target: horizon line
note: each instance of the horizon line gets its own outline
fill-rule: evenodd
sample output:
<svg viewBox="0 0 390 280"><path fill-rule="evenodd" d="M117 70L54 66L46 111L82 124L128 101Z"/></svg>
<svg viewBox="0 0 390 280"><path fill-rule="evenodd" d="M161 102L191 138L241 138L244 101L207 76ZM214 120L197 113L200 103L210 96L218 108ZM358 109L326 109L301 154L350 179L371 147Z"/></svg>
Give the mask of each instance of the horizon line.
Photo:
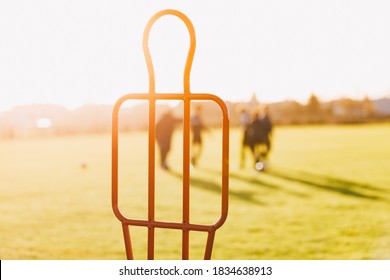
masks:
<svg viewBox="0 0 390 280"><path fill-rule="evenodd" d="M116 101L112 103L98 102L85 102L82 104L71 106L58 103L54 102L28 102L5 107L6 108L0 108L0 113L5 113L19 107L32 106L56 106L61 107L67 110L72 111L80 109L87 106L114 106ZM309 99L304 102L296 99L289 99L270 101L262 101L258 97L258 95L254 94L247 100L235 100L223 99L224 102L229 103L235 104L250 103L254 96L260 104L268 104L266 105L288 102L296 102L303 105L307 103ZM349 96L340 96L336 98L326 99L321 98L315 94L315 95L321 103L326 103L334 101L346 99L355 100L363 100L368 97L372 101L386 99L390 99L390 93L379 97L371 97L367 95L363 97L358 98L354 98ZM173 100L156 100L162 104L168 104L176 103L171 107L175 107L181 101ZM146 100L138 100L133 102L134 104L127 107L133 107L140 104Z"/></svg>

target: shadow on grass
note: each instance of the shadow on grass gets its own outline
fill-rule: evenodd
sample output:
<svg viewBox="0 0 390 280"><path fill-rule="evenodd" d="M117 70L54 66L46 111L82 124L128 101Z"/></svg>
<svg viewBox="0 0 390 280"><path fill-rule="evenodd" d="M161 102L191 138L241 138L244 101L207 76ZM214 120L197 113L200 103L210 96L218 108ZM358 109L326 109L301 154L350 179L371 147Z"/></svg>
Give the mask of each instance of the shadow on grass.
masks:
<svg viewBox="0 0 390 280"><path fill-rule="evenodd" d="M190 185L196 187L196 188L216 193L221 194L221 184L216 183L212 181L203 179L198 177L191 176L190 179ZM257 193L246 191L236 191L229 189L229 196L232 196L239 199L255 204L264 206L266 204L256 199L255 195L257 195ZM169 173L174 176L179 178L182 179L183 175L179 173L174 171L170 171Z"/></svg>
<svg viewBox="0 0 390 280"><path fill-rule="evenodd" d="M362 190L366 190L378 192L384 192L385 190L369 185L332 177L328 177L316 174L306 172L292 171L281 170L283 169L271 168L273 169L267 170L266 174L277 177L282 179L296 182L320 189L358 198L374 200L384 200L384 198L378 195L369 195L362 192Z"/></svg>
<svg viewBox="0 0 390 280"><path fill-rule="evenodd" d="M353 197L365 199L387 201L387 199L379 194L386 193L389 191L384 189L364 183L355 182L339 178L329 177L302 171L289 171L274 167L264 172L260 172L259 175L270 175L288 181L292 181L320 189L337 193ZM245 176L235 173L231 173L228 175L232 178L240 180L260 186L276 190L280 190L296 196L304 197L308 197L307 195L300 193L283 190L280 186L269 183L252 176ZM202 170L211 173L220 173L220 171L206 169ZM377 193L379 195L371 195L361 192L363 191L369 191Z"/></svg>
<svg viewBox="0 0 390 280"><path fill-rule="evenodd" d="M310 196L302 193L287 190L280 185L277 185L266 181L254 176L247 176L234 172L235 173L231 172L229 174L229 178L239 180L253 185L257 187L263 187L268 189L277 191L281 191L294 196L302 198L306 198ZM202 171L214 174L222 175L220 171L203 168ZM262 174L257 171L254 171L256 176L260 176Z"/></svg>
<svg viewBox="0 0 390 280"><path fill-rule="evenodd" d="M278 191L281 191L291 195L303 198L305 198L309 197L308 195L297 192L291 191L285 189L279 185L273 184L252 176L251 177L240 175L236 173L230 173L229 176L231 178L247 182L248 183L258 186L264 187ZM261 175L259 174L258 174L256 175Z"/></svg>

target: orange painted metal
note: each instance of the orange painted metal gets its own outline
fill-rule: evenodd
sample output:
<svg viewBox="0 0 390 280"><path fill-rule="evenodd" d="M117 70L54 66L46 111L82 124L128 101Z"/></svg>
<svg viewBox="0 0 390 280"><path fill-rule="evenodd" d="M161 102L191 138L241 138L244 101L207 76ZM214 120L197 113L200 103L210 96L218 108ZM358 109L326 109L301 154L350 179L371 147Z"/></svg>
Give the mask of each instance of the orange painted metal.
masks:
<svg viewBox="0 0 390 280"><path fill-rule="evenodd" d="M189 235L190 231L208 232L204 259L211 259L213 244L216 230L221 227L227 218L228 210L228 189L229 167L229 115L227 106L220 97L207 93L190 93L190 73L196 45L195 32L193 25L187 16L176 10L163 10L154 15L148 22L144 31L143 48L149 75L149 92L128 94L121 97L116 103L113 110L112 127L112 208L117 218L121 221L123 230L127 259L134 259L132 249L129 226L135 226L148 227L148 251L147 256L149 260L154 259L155 228L175 229L182 231L182 260L189 259ZM222 120L222 160L221 201L221 213L219 218L215 223L207 225L190 223L190 117L191 101L200 101L202 100L210 100L216 103L221 110ZM122 214L118 206L118 116L121 105L128 100L149 100L149 127L148 150L148 219L129 219ZM156 221L155 216L155 121L156 100L180 100L184 102L183 133L183 180L182 223L172 222ZM183 93L156 93L154 70L148 45L150 30L155 22L164 15L172 15L177 17L185 23L190 35L190 44L183 77Z"/></svg>

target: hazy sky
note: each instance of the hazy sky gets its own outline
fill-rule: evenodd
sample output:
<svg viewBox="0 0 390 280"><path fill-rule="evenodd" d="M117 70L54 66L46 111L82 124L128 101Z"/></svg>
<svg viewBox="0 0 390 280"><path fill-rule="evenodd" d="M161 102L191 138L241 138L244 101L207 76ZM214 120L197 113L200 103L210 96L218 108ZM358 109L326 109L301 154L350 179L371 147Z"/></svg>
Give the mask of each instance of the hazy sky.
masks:
<svg viewBox="0 0 390 280"><path fill-rule="evenodd" d="M255 90L260 100L267 102L289 99L305 102L313 90L323 100L344 96L359 98L369 94L372 98L390 96L390 0L323 0L263 0L243 1L215 0L177 1L85 0L49 1L39 0L29 0L0 1L0 111L16 105L30 103L54 103L73 108L89 103L113 104L124 93L148 92L148 78L142 50L142 37L144 28L149 18L162 9L178 9L190 18L195 28L197 39L197 46L191 76L191 92L206 92L215 94L227 100L248 100ZM152 29L150 43L157 79L156 87L158 92L182 92L182 76L189 38L185 25L172 15L160 19Z"/></svg>

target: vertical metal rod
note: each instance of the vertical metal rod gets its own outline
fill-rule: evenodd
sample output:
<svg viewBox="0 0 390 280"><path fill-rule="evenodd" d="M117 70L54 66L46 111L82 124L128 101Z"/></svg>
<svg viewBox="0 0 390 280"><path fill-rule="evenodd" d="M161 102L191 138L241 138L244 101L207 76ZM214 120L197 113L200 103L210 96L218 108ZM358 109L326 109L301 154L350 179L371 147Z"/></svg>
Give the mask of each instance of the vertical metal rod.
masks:
<svg viewBox="0 0 390 280"><path fill-rule="evenodd" d="M227 112L226 113L225 117L224 115L223 124L223 129L222 134L223 132L222 151L222 186L226 186L222 190L221 213L221 217L222 216L224 221L227 217L228 213L228 196L229 186L228 188L229 182L229 122Z"/></svg>
<svg viewBox="0 0 390 280"><path fill-rule="evenodd" d="M215 230L208 232L208 236L206 246L204 258L206 260L210 260L211 258L212 251L215 234Z"/></svg>
<svg viewBox="0 0 390 280"><path fill-rule="evenodd" d="M155 219L155 111L156 103L155 105L156 99L151 97L149 100L149 149L148 172L148 220L152 223ZM150 260L154 259L154 231L155 231L154 227L150 225L148 228L148 259ZM151 92L151 95L154 95L154 92Z"/></svg>
<svg viewBox="0 0 390 280"><path fill-rule="evenodd" d="M190 223L190 104L191 104L189 99L184 99L184 106L183 129L183 198L182 202L183 213L182 222L184 226ZM189 259L189 232L187 229L183 229L182 238L182 259L185 260Z"/></svg>
<svg viewBox="0 0 390 280"><path fill-rule="evenodd" d="M126 251L126 255L128 260L132 260L134 259L133 254L131 242L130 236L129 227L128 225L122 224L124 239Z"/></svg>
<svg viewBox="0 0 390 280"><path fill-rule="evenodd" d="M112 118L112 172L112 206L113 210L115 214L115 215L119 216L118 213L118 158L118 115L119 107L117 104L114 108Z"/></svg>

